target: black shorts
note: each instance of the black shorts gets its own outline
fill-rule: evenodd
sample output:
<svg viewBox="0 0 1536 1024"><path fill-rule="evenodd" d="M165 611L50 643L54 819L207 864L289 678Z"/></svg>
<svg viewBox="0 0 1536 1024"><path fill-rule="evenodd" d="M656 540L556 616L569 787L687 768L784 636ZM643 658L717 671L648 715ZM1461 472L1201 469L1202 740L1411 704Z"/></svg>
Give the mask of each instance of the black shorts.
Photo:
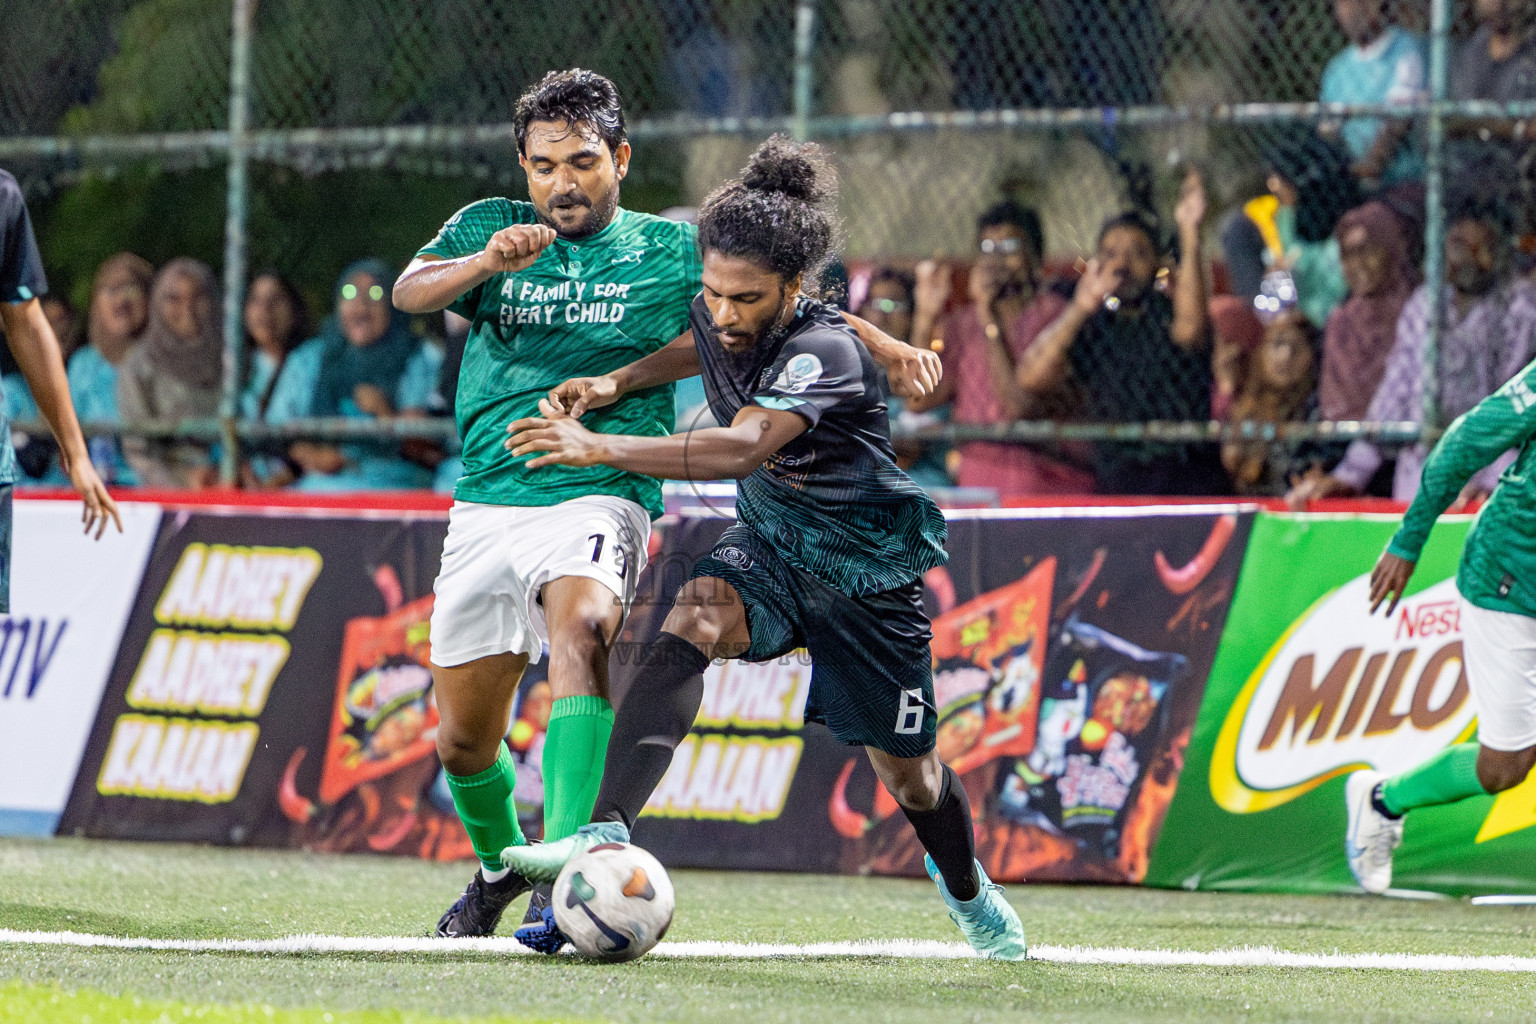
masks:
<svg viewBox="0 0 1536 1024"><path fill-rule="evenodd" d="M710 554L697 561L690 578L719 578L734 588L744 604L752 644L741 660L753 662L769 661L806 647L813 663L805 720L824 723L844 743L872 746L897 757L919 757L933 750L937 723L932 683L930 622L922 607L922 583L919 579L896 589L861 597L850 597L784 560L770 545L744 525L730 526Z"/></svg>

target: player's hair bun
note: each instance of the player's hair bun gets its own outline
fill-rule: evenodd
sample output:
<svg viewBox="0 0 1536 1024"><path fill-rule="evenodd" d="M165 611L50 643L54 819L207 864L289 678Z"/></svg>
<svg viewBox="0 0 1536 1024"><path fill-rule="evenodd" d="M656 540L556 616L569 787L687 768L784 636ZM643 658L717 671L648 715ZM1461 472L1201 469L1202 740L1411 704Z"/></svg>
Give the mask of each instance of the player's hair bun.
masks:
<svg viewBox="0 0 1536 1024"><path fill-rule="evenodd" d="M698 244L701 255L712 250L727 256L747 259L787 280L796 278L804 295L819 295L818 278L836 250L840 230L834 207L838 181L836 171L822 147L776 135L767 140L752 154L740 178L721 185L709 194L699 208Z"/></svg>
<svg viewBox="0 0 1536 1024"><path fill-rule="evenodd" d="M790 198L814 205L824 204L834 196L836 179L824 150L818 144L796 142L782 135L774 135L761 145L752 155L743 173L742 184L751 191L782 194Z"/></svg>

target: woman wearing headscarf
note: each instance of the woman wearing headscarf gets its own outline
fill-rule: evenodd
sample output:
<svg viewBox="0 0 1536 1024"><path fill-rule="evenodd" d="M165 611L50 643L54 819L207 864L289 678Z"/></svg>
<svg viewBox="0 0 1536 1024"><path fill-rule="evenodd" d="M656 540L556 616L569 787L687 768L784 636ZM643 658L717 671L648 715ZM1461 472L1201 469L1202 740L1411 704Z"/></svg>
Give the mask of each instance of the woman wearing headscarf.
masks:
<svg viewBox="0 0 1536 1024"><path fill-rule="evenodd" d="M218 284L211 269L200 261L184 257L170 261L156 277L150 300L149 325L142 342L131 350L121 366L116 391L123 422L128 426L147 420L173 420L214 417L219 409L223 371L223 347L219 323L220 300ZM201 442L158 440L129 436L124 439L124 453L145 487L196 488L212 483L210 445Z"/></svg>
<svg viewBox="0 0 1536 1024"><path fill-rule="evenodd" d="M82 423L122 423L116 392L119 369L131 350L141 340L147 327L150 295L155 273L149 261L131 252L121 252L107 259L95 273L87 316L87 344L71 356L68 366L68 378L72 400ZM120 441L112 436L88 438L88 446L97 470L105 482L130 486L138 484L137 475L124 457Z"/></svg>
<svg viewBox="0 0 1536 1024"><path fill-rule="evenodd" d="M1448 422L1469 411L1506 382L1518 376L1536 352L1536 286L1514 274L1511 261L1512 213L1500 204L1486 205L1475 200L1451 204L1445 239L1445 285L1432 385L1437 414ZM1394 347L1365 419L1377 422L1423 422L1430 327L1430 285L1426 282L1414 292L1397 324ZM1387 447L1363 438L1351 442L1343 458L1326 477L1313 477L1288 497L1294 507L1303 508L1308 500L1360 493L1388 461ZM1399 449L1393 469L1392 498L1410 503L1417 493L1430 446L1420 442ZM1462 500L1488 497L1515 453L1511 452L1472 476Z"/></svg>
<svg viewBox="0 0 1536 1024"><path fill-rule="evenodd" d="M1338 223L1337 234L1349 298L1332 312L1326 326L1319 386L1320 417L1328 421L1365 419L1371 401L1381 381L1395 339L1398 320L1417 283L1418 273L1410 258L1411 245L1405 220L1381 201L1372 201L1345 214Z"/></svg>
<svg viewBox="0 0 1536 1024"><path fill-rule="evenodd" d="M389 298L397 274L379 259L365 259L348 266L339 279L335 292L336 310L323 324L319 336L304 343L288 357L276 381L266 415L275 424L306 417L349 417L382 419L424 415L440 373L442 354L436 347L411 331L409 318L392 306ZM431 471L401 456L401 443L383 440L337 444L301 441L288 447L289 459L302 473L295 487L315 491L417 489L431 486Z"/></svg>

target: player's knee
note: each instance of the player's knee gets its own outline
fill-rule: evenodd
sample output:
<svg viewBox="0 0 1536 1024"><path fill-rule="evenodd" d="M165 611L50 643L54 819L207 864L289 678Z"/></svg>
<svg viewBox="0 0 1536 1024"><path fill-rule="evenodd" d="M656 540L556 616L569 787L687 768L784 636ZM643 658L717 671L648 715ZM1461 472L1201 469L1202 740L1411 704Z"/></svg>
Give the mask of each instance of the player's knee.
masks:
<svg viewBox="0 0 1536 1024"><path fill-rule="evenodd" d="M926 780L917 779L898 784L892 795L903 808L914 811L929 811L938 805L940 792L937 786L930 785Z"/></svg>
<svg viewBox="0 0 1536 1024"><path fill-rule="evenodd" d="M688 642L702 650L711 650L722 634L722 626L711 618L707 606L691 603L685 604L680 601L668 615L663 626L663 630Z"/></svg>
<svg viewBox="0 0 1536 1024"><path fill-rule="evenodd" d="M1514 752L1492 751L1485 748L1480 751L1477 763L1477 774L1480 785L1487 793L1499 793L1514 788L1525 780L1536 761L1536 747Z"/></svg>
<svg viewBox="0 0 1536 1024"><path fill-rule="evenodd" d="M550 642L551 658L559 654L572 656L584 663L599 653L606 655L614 626L612 610L592 605L576 608L571 614L564 616L558 626L551 629Z"/></svg>
<svg viewBox="0 0 1536 1024"><path fill-rule="evenodd" d="M943 771L933 771L925 762L911 765L911 770L898 772L883 781L891 795L901 807L913 811L928 811L938 806L942 793Z"/></svg>
<svg viewBox="0 0 1536 1024"><path fill-rule="evenodd" d="M496 746L501 742L498 737L494 743L488 743L481 737L469 732L457 729L445 722L440 724L436 740L436 750L445 770L450 774L463 777L477 774L490 766L495 760L498 752Z"/></svg>

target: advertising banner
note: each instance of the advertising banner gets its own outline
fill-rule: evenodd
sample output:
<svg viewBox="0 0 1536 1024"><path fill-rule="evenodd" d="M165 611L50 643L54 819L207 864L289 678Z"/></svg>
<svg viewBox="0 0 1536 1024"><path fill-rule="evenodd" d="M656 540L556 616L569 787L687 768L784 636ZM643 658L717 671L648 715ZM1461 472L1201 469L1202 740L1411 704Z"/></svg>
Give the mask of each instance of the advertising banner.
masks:
<svg viewBox="0 0 1536 1024"><path fill-rule="evenodd" d="M392 851L430 857L462 857L469 848L455 816L430 798L437 765L432 736L436 721L427 668L427 623L445 524L438 519L200 514L167 514L151 555L59 831L92 836Z"/></svg>
<svg viewBox="0 0 1536 1024"><path fill-rule="evenodd" d="M123 533L111 530L98 541L82 534L80 502L19 500L14 503L10 615L0 617L0 834L52 835L63 811L161 518L159 506L134 503L120 505Z"/></svg>
<svg viewBox="0 0 1536 1024"><path fill-rule="evenodd" d="M952 512L948 564L927 574L925 600L932 619L939 754L961 774L977 821L980 859L994 878L1139 882L1173 792L1243 556L1252 514L1227 507ZM812 667L801 651L771 664L715 664L707 674L703 711L637 826L636 838L669 864L704 867L922 874L922 851L898 807L879 783L861 750L840 745L826 729L801 720ZM729 521L699 517L670 528L615 663L615 690L621 692L645 643L657 631L694 559L709 550Z"/></svg>
<svg viewBox="0 0 1536 1024"><path fill-rule="evenodd" d="M1344 776L1363 767L1393 773L1415 766L1449 745L1475 738L1475 714L1463 664L1459 598L1453 579L1469 519L1454 517L1436 527L1405 599L1391 616L1368 614L1369 572L1397 525L1396 517L1325 518L1262 514L1257 521L1226 630L1189 749L1184 775L1146 879L1151 885L1336 892L1355 888L1344 858ZM1459 893L1536 892L1536 789L1528 783L1497 798L1481 797L1450 806L1417 810L1407 820L1404 843L1394 858L1394 884L1401 889Z"/></svg>
<svg viewBox="0 0 1536 1024"><path fill-rule="evenodd" d="M452 859L472 857L434 751L438 715L428 669L431 590L447 525L437 516L253 515L167 512L144 569L58 831L93 836L268 845ZM995 878L1140 881L1174 791L1247 543L1253 513L1229 505L1169 508L952 512L948 564L927 574L940 754L960 772L976 815L981 858ZM768 664L721 663L710 667L700 716L642 817L636 838L673 866L921 874L922 850L861 752L802 720L812 667L801 652ZM711 547L730 520L703 515L666 523L613 659L614 698L621 702L639 655L661 624L695 559ZM541 662L522 681L507 738L517 766L516 803L528 835L542 833L542 754L552 695Z"/></svg>

